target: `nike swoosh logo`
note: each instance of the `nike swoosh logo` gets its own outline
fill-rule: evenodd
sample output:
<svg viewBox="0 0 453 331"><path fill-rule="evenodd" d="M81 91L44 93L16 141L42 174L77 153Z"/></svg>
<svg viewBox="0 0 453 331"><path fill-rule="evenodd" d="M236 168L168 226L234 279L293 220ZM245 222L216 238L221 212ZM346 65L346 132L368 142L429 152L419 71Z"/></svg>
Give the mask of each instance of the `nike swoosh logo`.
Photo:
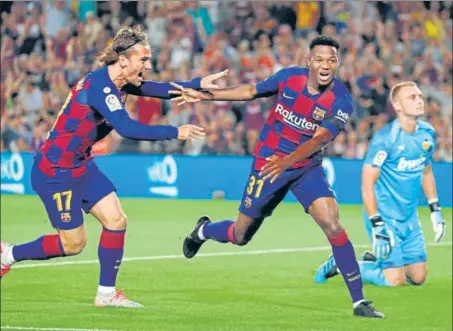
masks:
<svg viewBox="0 0 453 331"><path fill-rule="evenodd" d="M289 96L284 93L283 92L283 96L290 99L296 99L294 98Z"/></svg>
<svg viewBox="0 0 453 331"><path fill-rule="evenodd" d="M357 271L355 271L351 273L346 273L348 277L349 277L355 274Z"/></svg>

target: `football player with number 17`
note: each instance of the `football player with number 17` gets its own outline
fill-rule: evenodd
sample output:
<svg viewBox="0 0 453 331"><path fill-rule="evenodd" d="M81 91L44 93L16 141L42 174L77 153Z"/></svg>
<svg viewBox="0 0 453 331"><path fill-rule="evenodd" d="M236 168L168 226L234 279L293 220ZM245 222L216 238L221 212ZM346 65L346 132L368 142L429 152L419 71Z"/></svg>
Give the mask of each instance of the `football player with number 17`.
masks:
<svg viewBox="0 0 453 331"><path fill-rule="evenodd" d="M142 79L144 72L151 69L151 50L146 34L138 28L125 27L118 31L111 45L107 46L100 57L101 67L87 74L73 87L66 100L45 143L35 155L31 177L32 186L42 201L47 211L49 219L58 234L46 234L32 241L14 246L2 241L1 246L1 277L10 272L12 264L27 260L42 260L79 254L85 247L87 238L82 211L92 214L103 226L98 249L98 254L100 265L100 277L95 303L97 307L112 306L135 308L141 308L141 304L128 299L123 292L116 289L116 280L123 256L127 223L127 219L116 193L116 187L98 168L91 155L92 146L105 137L114 129L122 136L132 139L152 141L178 139L184 140L202 138L204 133L202 128L192 125L183 125L179 127L164 125L148 126L133 120L129 117L124 105L128 94L169 99L174 97L168 93L173 87L167 82L146 81ZM216 88L214 81L228 73L224 71L219 73L177 84L196 89L205 88Z"/></svg>

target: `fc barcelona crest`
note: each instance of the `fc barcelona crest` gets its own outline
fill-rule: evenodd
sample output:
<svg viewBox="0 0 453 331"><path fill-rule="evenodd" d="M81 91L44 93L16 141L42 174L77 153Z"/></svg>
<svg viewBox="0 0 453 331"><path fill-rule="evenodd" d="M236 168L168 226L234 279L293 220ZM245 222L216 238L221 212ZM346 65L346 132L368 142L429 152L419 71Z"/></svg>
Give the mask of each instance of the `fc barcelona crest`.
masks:
<svg viewBox="0 0 453 331"><path fill-rule="evenodd" d="M71 220L71 214L67 212L63 212L65 213L61 213L61 221L64 223L69 223Z"/></svg>
<svg viewBox="0 0 453 331"><path fill-rule="evenodd" d="M320 121L324 119L326 111L321 109L318 107L316 107L313 112L313 115L312 115L315 120Z"/></svg>

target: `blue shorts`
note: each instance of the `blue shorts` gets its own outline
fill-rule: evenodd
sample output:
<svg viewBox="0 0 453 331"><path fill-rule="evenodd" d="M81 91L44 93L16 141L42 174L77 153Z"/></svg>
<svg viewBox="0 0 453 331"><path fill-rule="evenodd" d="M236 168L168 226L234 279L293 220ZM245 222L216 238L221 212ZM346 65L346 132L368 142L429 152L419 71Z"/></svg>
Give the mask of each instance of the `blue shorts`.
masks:
<svg viewBox="0 0 453 331"><path fill-rule="evenodd" d="M413 216L403 222L383 217L385 223L390 232L390 235L393 236L394 245L388 258L386 259L379 260L379 263L383 269L404 267L404 266L427 261L427 253L423 233L417 212L415 212ZM371 223L364 211L364 222L369 237L371 241L373 240Z"/></svg>
<svg viewBox="0 0 453 331"><path fill-rule="evenodd" d="M113 184L99 169L93 160L86 162L86 171L84 175L74 178L70 169L56 169L56 175L52 177L46 175L38 168L36 162L32 166L31 179L32 187L39 196L44 204L50 221L53 227L58 229L67 230L74 229L83 224L83 215L82 210L88 213L95 204L104 197L117 189Z"/></svg>
<svg viewBox="0 0 453 331"><path fill-rule="evenodd" d="M319 198L328 197L336 198L327 180L323 167L319 164L300 168L287 170L278 177L273 184L269 180L265 181L259 175L259 171L255 171L253 166L248 182L244 190L239 210L242 214L255 219L264 218L270 216L279 203L284 199L290 189L299 202L303 205L305 212L307 212L312 203Z"/></svg>

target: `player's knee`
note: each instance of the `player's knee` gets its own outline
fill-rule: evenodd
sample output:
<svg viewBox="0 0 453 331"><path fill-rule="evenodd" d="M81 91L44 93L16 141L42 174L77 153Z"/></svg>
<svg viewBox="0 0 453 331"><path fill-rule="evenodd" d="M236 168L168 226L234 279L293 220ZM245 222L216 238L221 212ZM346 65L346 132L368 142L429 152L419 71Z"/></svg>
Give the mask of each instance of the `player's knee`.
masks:
<svg viewBox="0 0 453 331"><path fill-rule="evenodd" d="M235 241L234 244L238 246L244 246L248 244L252 238L253 236L252 234L248 233L247 229L239 229L236 227L235 226L234 233L234 237Z"/></svg>
<svg viewBox="0 0 453 331"><path fill-rule="evenodd" d="M426 273L418 273L407 277L407 281L412 285L418 286L423 284L426 280Z"/></svg>
<svg viewBox="0 0 453 331"><path fill-rule="evenodd" d="M329 215L328 212L324 217L320 218L320 217L316 218L316 221L318 224L322 229L327 236L328 237L333 237L338 235L343 229L339 221L338 216L333 213Z"/></svg>
<svg viewBox="0 0 453 331"><path fill-rule="evenodd" d="M123 212L119 212L114 215L111 216L108 223L108 229L113 230L122 230L126 229L127 225L127 217L125 213Z"/></svg>
<svg viewBox="0 0 453 331"><path fill-rule="evenodd" d="M236 239L236 243L234 243L238 246L243 246L247 245L250 241L250 239L244 237L240 237L242 238Z"/></svg>
<svg viewBox="0 0 453 331"><path fill-rule="evenodd" d="M245 231L241 231L235 228L234 231L234 240L235 240L234 244L238 246L245 246L250 240L250 238L247 238L246 233Z"/></svg>
<svg viewBox="0 0 453 331"><path fill-rule="evenodd" d="M323 229L327 236L328 237L334 237L341 233L341 232L343 229L343 228L339 222L338 220L334 219L322 223L324 224Z"/></svg>
<svg viewBox="0 0 453 331"><path fill-rule="evenodd" d="M121 212L116 219L116 222L115 222L117 225L119 230L126 229L127 225L127 215L123 212Z"/></svg>
<svg viewBox="0 0 453 331"><path fill-rule="evenodd" d="M63 249L66 255L76 255L83 251L85 247L87 242L86 237L79 237L69 238L62 242Z"/></svg>

